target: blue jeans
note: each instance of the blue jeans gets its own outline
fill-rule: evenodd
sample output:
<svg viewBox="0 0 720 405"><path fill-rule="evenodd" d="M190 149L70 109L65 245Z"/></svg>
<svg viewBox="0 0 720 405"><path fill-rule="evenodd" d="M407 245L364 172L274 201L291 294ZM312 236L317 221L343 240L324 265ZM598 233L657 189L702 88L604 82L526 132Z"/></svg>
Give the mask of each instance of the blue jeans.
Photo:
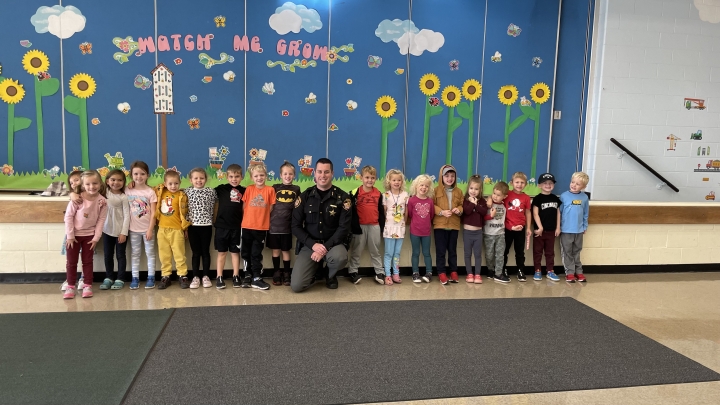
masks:
<svg viewBox="0 0 720 405"><path fill-rule="evenodd" d="M393 274L399 274L399 265L400 255L403 239L395 238L385 238L384 266L385 270L385 276L391 276L391 269Z"/></svg>
<svg viewBox="0 0 720 405"><path fill-rule="evenodd" d="M422 248L422 252L424 259L424 263L426 268L425 275L432 275L432 261L430 253L431 236L417 236L412 234L410 235L412 247L412 269L413 273L419 273L419 258Z"/></svg>

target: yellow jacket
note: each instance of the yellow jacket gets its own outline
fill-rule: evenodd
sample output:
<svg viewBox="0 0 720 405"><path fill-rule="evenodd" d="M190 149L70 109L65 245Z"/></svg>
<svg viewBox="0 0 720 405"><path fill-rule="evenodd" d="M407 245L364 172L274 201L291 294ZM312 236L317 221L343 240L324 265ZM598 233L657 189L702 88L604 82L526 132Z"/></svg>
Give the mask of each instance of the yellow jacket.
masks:
<svg viewBox="0 0 720 405"><path fill-rule="evenodd" d="M178 191L179 195L178 205L179 207L179 214L181 222L181 230L186 230L191 224L188 220L188 201L187 196L183 190ZM162 204L161 199L163 192L167 189L163 183L161 183L154 188L158 202L156 205L156 210L155 217L158 222L160 222L161 217L165 217L164 216L161 211Z"/></svg>
<svg viewBox="0 0 720 405"><path fill-rule="evenodd" d="M449 218L439 215L441 211L456 208L462 213L464 196L462 192L457 186L457 177L453 184L452 201L448 201L445 185L444 186L442 173L444 168L449 168L457 173L452 165L445 165L440 168L439 184L435 189L435 193L433 198L435 213L433 220L433 227L436 229L445 229L460 230L461 226L461 217L453 213Z"/></svg>

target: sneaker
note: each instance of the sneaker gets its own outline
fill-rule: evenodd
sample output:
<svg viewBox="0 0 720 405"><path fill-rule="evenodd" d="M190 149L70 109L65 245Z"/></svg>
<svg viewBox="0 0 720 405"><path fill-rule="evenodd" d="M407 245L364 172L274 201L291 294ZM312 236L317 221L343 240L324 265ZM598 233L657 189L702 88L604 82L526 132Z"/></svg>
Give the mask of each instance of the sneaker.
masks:
<svg viewBox="0 0 720 405"><path fill-rule="evenodd" d="M393 274L392 277L393 282L398 284L402 283L402 281L399 274Z"/></svg>
<svg viewBox="0 0 720 405"><path fill-rule="evenodd" d="M171 281L169 276L163 276L158 284L158 289L162 290L165 289L171 285Z"/></svg>
<svg viewBox="0 0 720 405"><path fill-rule="evenodd" d="M282 274L280 270L276 270L273 274L272 280L272 284L276 286L278 286L282 285Z"/></svg>
<svg viewBox="0 0 720 405"><path fill-rule="evenodd" d="M448 282L448 278L446 274L447 273L440 273L438 276L442 285L446 285Z"/></svg>
<svg viewBox="0 0 720 405"><path fill-rule="evenodd" d="M493 279L494 281L502 283L510 283L510 279L504 274L502 274L499 276L496 275Z"/></svg>
<svg viewBox="0 0 720 405"><path fill-rule="evenodd" d="M198 289L200 286L200 278L198 277L193 277L192 281L190 283L189 288L192 289Z"/></svg>
<svg viewBox="0 0 720 405"><path fill-rule="evenodd" d="M578 282L587 282L586 278L585 278L584 274L578 274L576 277Z"/></svg>
<svg viewBox="0 0 720 405"><path fill-rule="evenodd" d="M66 291L68 284L67 280L66 280L62 283L61 287L61 291Z"/></svg>
<svg viewBox="0 0 720 405"><path fill-rule="evenodd" d="M155 276L148 276L148 278L146 282L145 289L151 289L155 288Z"/></svg>
<svg viewBox="0 0 720 405"><path fill-rule="evenodd" d="M245 276L242 280L241 283L241 287L244 288L249 288L253 287L253 280L252 276L248 273L247 272ZM235 275L233 278L233 285L235 288Z"/></svg>
<svg viewBox="0 0 720 405"><path fill-rule="evenodd" d="M64 293L63 296L64 299L74 299L75 295L75 291L76 291L74 286L71 286L67 285Z"/></svg>
<svg viewBox="0 0 720 405"><path fill-rule="evenodd" d="M356 272L352 272L354 273L349 273L348 277L353 284L357 284L361 281L362 277Z"/></svg>
<svg viewBox="0 0 720 405"><path fill-rule="evenodd" d="M226 285L224 281L222 276L218 276L216 279L216 289L220 290L221 289L225 289L226 287Z"/></svg>
<svg viewBox="0 0 720 405"><path fill-rule="evenodd" d="M112 285L113 285L113 281L111 279L107 278L106 277L100 286L100 290L109 290Z"/></svg>
<svg viewBox="0 0 720 405"><path fill-rule="evenodd" d="M574 274L570 273L571 274L566 274L566 282L571 283L575 283L576 279Z"/></svg>
<svg viewBox="0 0 720 405"><path fill-rule="evenodd" d="M509 276L507 268L504 268L502 272L502 276L503 275L509 279Z"/></svg>
<svg viewBox="0 0 720 405"><path fill-rule="evenodd" d="M265 282L264 282L262 278L256 278L251 281L251 285L253 289L254 288L262 290L266 290L270 288L270 285Z"/></svg>
<svg viewBox="0 0 720 405"><path fill-rule="evenodd" d="M393 284L393 281L391 276L386 276L384 280L384 284L389 286Z"/></svg>
<svg viewBox="0 0 720 405"><path fill-rule="evenodd" d="M535 271L534 273L533 280L536 281L541 281L542 279L542 272L540 271Z"/></svg>
<svg viewBox="0 0 720 405"><path fill-rule="evenodd" d="M413 273L412 278L413 283L421 283L422 281L420 277L419 273Z"/></svg>
<svg viewBox="0 0 720 405"><path fill-rule="evenodd" d="M474 283L474 275L472 274L468 274L466 277L466 283Z"/></svg>
<svg viewBox="0 0 720 405"><path fill-rule="evenodd" d="M135 277L132 277L130 287L128 287L132 290L138 289L139 287L139 278Z"/></svg>
<svg viewBox="0 0 720 405"><path fill-rule="evenodd" d="M551 280L551 281L555 281L555 282L559 281L559 277L553 272L555 271L549 271L547 274L547 278Z"/></svg>
<svg viewBox="0 0 720 405"><path fill-rule="evenodd" d="M91 284L84 284L82 295L82 298L89 298L93 296L92 288Z"/></svg>
<svg viewBox="0 0 720 405"><path fill-rule="evenodd" d="M329 289L337 289L338 287L338 283L337 278L335 275L334 277L326 279L326 287Z"/></svg>
<svg viewBox="0 0 720 405"><path fill-rule="evenodd" d="M495 278L495 274L493 270L490 270L490 274L487 276L488 280L493 280Z"/></svg>
<svg viewBox="0 0 720 405"><path fill-rule="evenodd" d="M291 272L284 272L283 275L283 285L286 286L290 286L291 284Z"/></svg>
<svg viewBox="0 0 720 405"><path fill-rule="evenodd" d="M482 284L482 279L480 274L474 276L474 284Z"/></svg>
<svg viewBox="0 0 720 405"><path fill-rule="evenodd" d="M190 282L187 276L181 276L179 282L180 280L180 288L182 289L186 289L190 287Z"/></svg>
<svg viewBox="0 0 720 405"><path fill-rule="evenodd" d="M236 275L232 276L232 283L234 288L240 288L242 287L242 283L239 275Z"/></svg>
<svg viewBox="0 0 720 405"><path fill-rule="evenodd" d="M450 275L450 282L454 283L458 283L459 281L458 275L457 272L451 272Z"/></svg>
<svg viewBox="0 0 720 405"><path fill-rule="evenodd" d="M208 276L204 276L202 279L202 285L204 288L208 288L212 287L212 283L209 277Z"/></svg>
<svg viewBox="0 0 720 405"><path fill-rule="evenodd" d="M376 274L375 279L376 282L382 285L385 284L385 280L384 276L380 274Z"/></svg>
<svg viewBox="0 0 720 405"><path fill-rule="evenodd" d="M77 288L78 290L83 289L85 285L83 276L78 280L77 284Z"/></svg>
<svg viewBox="0 0 720 405"><path fill-rule="evenodd" d="M427 282L425 283L430 283L432 280L432 275L431 273L427 273L422 277L422 281Z"/></svg>
<svg viewBox="0 0 720 405"><path fill-rule="evenodd" d="M517 277L519 282L524 282L526 281L526 277L524 274L523 270L519 269L518 270Z"/></svg>

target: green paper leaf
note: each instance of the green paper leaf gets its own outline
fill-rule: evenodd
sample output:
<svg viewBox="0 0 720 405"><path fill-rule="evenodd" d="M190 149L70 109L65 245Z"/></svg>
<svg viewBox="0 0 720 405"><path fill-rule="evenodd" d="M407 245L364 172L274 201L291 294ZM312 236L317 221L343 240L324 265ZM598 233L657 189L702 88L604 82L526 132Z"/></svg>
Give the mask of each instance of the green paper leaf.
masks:
<svg viewBox="0 0 720 405"><path fill-rule="evenodd" d="M19 131L27 128L31 125L32 121L30 119L23 117L16 117L14 118L13 127L14 131Z"/></svg>
<svg viewBox="0 0 720 405"><path fill-rule="evenodd" d="M442 106L438 106L432 107L432 105L429 109L429 113L431 117L434 116L441 114L443 112L443 108Z"/></svg>
<svg viewBox="0 0 720 405"><path fill-rule="evenodd" d="M389 119L388 122L387 129L387 133L390 133L394 131L397 127L399 123L400 122L396 119Z"/></svg>
<svg viewBox="0 0 720 405"><path fill-rule="evenodd" d="M463 118L463 119L470 120L474 117L472 117L473 112L468 103L466 102L461 102L457 107L457 111L459 116Z"/></svg>
<svg viewBox="0 0 720 405"><path fill-rule="evenodd" d="M38 82L39 91L43 97L50 96L54 95L59 89L60 83L57 78L50 78Z"/></svg>
<svg viewBox="0 0 720 405"><path fill-rule="evenodd" d="M522 109L523 114L529 116L530 119L534 119L534 115L536 115L536 111L533 107L520 105L521 111Z"/></svg>
<svg viewBox="0 0 720 405"><path fill-rule="evenodd" d="M501 153L505 153L506 148L505 143L500 141L495 141L497 142L492 142L490 145L491 149L497 152Z"/></svg>
<svg viewBox="0 0 720 405"><path fill-rule="evenodd" d="M81 100L76 97L71 95L67 95L64 100L65 110L72 114L76 115L80 115L81 104Z"/></svg>
<svg viewBox="0 0 720 405"><path fill-rule="evenodd" d="M508 133L512 132L520 126L528 119L528 115L522 115L515 119L509 126Z"/></svg>
<svg viewBox="0 0 720 405"><path fill-rule="evenodd" d="M449 122L450 130L450 131L454 131L461 126L463 121L462 118L458 117L452 117Z"/></svg>

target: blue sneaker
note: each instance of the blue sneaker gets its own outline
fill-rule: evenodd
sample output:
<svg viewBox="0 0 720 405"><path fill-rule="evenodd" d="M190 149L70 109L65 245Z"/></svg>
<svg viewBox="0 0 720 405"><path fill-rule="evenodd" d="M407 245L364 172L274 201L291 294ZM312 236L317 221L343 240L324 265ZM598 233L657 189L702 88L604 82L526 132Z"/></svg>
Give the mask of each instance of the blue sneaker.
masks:
<svg viewBox="0 0 720 405"><path fill-rule="evenodd" d="M533 280L536 281L541 281L542 279L542 275L541 271L535 271L534 274Z"/></svg>
<svg viewBox="0 0 720 405"><path fill-rule="evenodd" d="M139 278L135 277L132 277L130 287L128 287L132 290L138 289L139 287Z"/></svg>
<svg viewBox="0 0 720 405"><path fill-rule="evenodd" d="M551 280L551 281L555 281L555 282L559 281L559 277L553 272L555 271L549 271L547 274L547 278Z"/></svg>
<svg viewBox="0 0 720 405"><path fill-rule="evenodd" d="M145 289L153 289L155 286L155 277L153 276L148 276L148 278L146 284Z"/></svg>

